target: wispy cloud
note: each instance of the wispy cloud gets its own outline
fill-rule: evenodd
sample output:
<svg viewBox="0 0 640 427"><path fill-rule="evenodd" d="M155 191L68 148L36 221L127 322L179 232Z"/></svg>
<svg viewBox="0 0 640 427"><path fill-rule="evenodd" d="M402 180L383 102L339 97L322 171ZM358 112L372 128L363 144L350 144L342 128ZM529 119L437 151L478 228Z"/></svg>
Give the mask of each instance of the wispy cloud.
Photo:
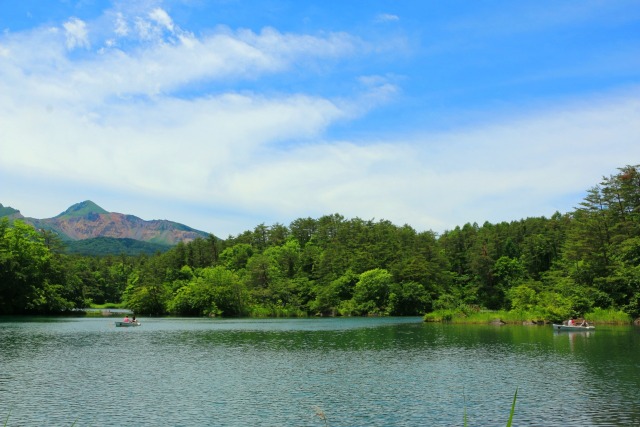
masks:
<svg viewBox="0 0 640 427"><path fill-rule="evenodd" d="M374 213L380 217L426 229L440 230L469 222L497 221L519 219L518 212L527 212L530 216L551 214L563 206L549 202L551 194L577 197L587 183L595 184L594 171L607 172L630 161L629 154L640 155L640 149L635 148L635 135L640 131L639 102L632 97L597 100L588 108L566 105L564 109L535 113L526 118L514 119L464 131L441 134L405 135L400 139L362 142L336 142L304 147L285 153L271 153L269 160L245 171L233 184L247 199L268 207L280 216L302 216L313 206L317 215L334 212L368 218Z"/></svg>
<svg viewBox="0 0 640 427"><path fill-rule="evenodd" d="M154 8L149 14L149 18L169 31L172 32L174 31L174 26L173 21L166 11L160 8Z"/></svg>
<svg viewBox="0 0 640 427"><path fill-rule="evenodd" d="M380 23L385 22L393 22L398 21L400 20L399 16L393 14L385 13L381 13L376 16L375 21L376 22Z"/></svg>
<svg viewBox="0 0 640 427"><path fill-rule="evenodd" d="M73 18L63 24L65 30L66 36L66 44L68 49L73 49L79 47L89 48L89 42L87 28L86 24L81 20L77 18Z"/></svg>
<svg viewBox="0 0 640 427"><path fill-rule="evenodd" d="M329 34L325 37L285 34L268 28L257 34L248 30L231 31L223 29L213 34L201 37L176 29L167 13L155 8L150 20L136 19L137 37L143 41L153 39L157 42L126 50L118 48L117 37L131 34L121 15L116 15L114 31L106 38L104 48L79 60L72 58L60 49L60 39L56 28L39 29L25 36L8 37L4 44L4 65L0 72L5 75L8 88L13 87L24 95L24 89L32 83L49 86L48 94L58 93L63 97L77 102L79 97L87 100L139 94L155 95L174 91L194 82L227 78L255 78L266 73L282 72L301 60L318 60L345 57L355 52L358 41L347 34ZM67 48L89 47L88 25L76 18L64 23ZM15 70L20 81L11 82L6 73L9 68ZM168 29L180 37L166 37L158 31Z"/></svg>

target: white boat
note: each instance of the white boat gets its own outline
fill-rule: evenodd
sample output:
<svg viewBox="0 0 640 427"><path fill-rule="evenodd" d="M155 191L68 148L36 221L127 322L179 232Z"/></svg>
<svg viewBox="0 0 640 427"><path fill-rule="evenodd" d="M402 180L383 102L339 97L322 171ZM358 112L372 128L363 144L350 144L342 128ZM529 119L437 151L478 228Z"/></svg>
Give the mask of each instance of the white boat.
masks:
<svg viewBox="0 0 640 427"><path fill-rule="evenodd" d="M139 326L142 324L138 321L129 321L131 322L116 321L115 324L116 327L130 327Z"/></svg>
<svg viewBox="0 0 640 427"><path fill-rule="evenodd" d="M591 331L595 330L595 326L587 326L573 325L553 324L553 329L559 331Z"/></svg>

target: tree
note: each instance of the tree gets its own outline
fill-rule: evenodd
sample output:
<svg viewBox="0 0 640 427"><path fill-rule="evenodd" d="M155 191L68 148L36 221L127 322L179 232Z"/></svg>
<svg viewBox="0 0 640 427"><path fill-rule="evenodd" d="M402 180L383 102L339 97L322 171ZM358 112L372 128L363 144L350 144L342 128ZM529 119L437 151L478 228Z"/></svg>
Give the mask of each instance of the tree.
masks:
<svg viewBox="0 0 640 427"><path fill-rule="evenodd" d="M513 310L529 311L536 307L538 300L536 291L526 284L522 284L511 288L507 291L507 297Z"/></svg>
<svg viewBox="0 0 640 427"><path fill-rule="evenodd" d="M145 263L129 277L129 283L123 297L125 304L132 310L137 313L155 315L164 315L167 311L167 306L168 302L171 297L171 291L169 287L165 282L164 272L165 270L159 257L150 259Z"/></svg>
<svg viewBox="0 0 640 427"><path fill-rule="evenodd" d="M493 275L496 282L494 298L496 299L495 305L504 306L504 299L505 295L511 288L520 284L526 278L526 271L521 262L517 259L510 258L506 256L501 256L495 263L493 269Z"/></svg>
<svg viewBox="0 0 640 427"><path fill-rule="evenodd" d="M431 309L431 297L422 284L415 282L406 282L399 284L395 283L391 284L387 312L389 314L397 316L413 316L423 314Z"/></svg>
<svg viewBox="0 0 640 427"><path fill-rule="evenodd" d="M270 247L264 251L264 255L270 258L277 267L278 268L280 277L292 278L296 276L300 268L300 259L301 251L299 243L294 238L288 239L279 246L274 246Z"/></svg>
<svg viewBox="0 0 640 427"><path fill-rule="evenodd" d="M350 301L353 297L354 291L356 284L359 280L359 275L350 270L348 270L340 277L332 281L328 285L320 284L316 284L313 289L314 299L309 302L309 309L313 314L334 315L338 312L338 308L342 301Z"/></svg>
<svg viewBox="0 0 640 427"><path fill-rule="evenodd" d="M10 228L7 218L3 218L0 222L0 314L15 314L29 312L46 312L48 308L47 299L58 298L58 289L49 283L46 272L51 260L51 253L44 243L43 235L30 226L20 221L15 221Z"/></svg>
<svg viewBox="0 0 640 427"><path fill-rule="evenodd" d="M254 254L248 261L246 270L247 272L246 281L249 288L261 288L265 289L269 287L269 285L281 278L280 270L279 270L277 262L267 254L263 253Z"/></svg>
<svg viewBox="0 0 640 427"><path fill-rule="evenodd" d="M391 285L393 284L393 277L387 270L381 269L373 269L360 274L359 280L355 286L353 300L357 314L384 314L386 311Z"/></svg>
<svg viewBox="0 0 640 427"><path fill-rule="evenodd" d="M601 187L597 186L588 190L588 194L573 215L573 219L570 229L565 253L568 260L575 262L576 270L573 275L581 284L590 285L596 277L606 276L609 272L611 253L611 222L607 202L603 195Z"/></svg>
<svg viewBox="0 0 640 427"><path fill-rule="evenodd" d="M304 247L311 239L311 238L316 232L318 225L316 220L309 217L307 218L300 218L295 220L291 223L289 227L291 235L298 241L301 247Z"/></svg>
<svg viewBox="0 0 640 427"><path fill-rule="evenodd" d="M253 248L250 244L244 243L240 243L224 249L220 255L220 260L221 264L234 271L237 271L245 268L249 259L250 259L254 252Z"/></svg>

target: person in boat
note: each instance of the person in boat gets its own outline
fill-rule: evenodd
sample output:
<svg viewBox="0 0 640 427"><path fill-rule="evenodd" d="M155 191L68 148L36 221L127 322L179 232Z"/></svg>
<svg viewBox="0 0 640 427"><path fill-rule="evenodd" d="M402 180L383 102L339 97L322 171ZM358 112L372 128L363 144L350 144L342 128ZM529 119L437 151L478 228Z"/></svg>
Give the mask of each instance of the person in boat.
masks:
<svg viewBox="0 0 640 427"><path fill-rule="evenodd" d="M136 317L135 315L134 315L131 321L132 323L136 323L137 322Z"/></svg>
<svg viewBox="0 0 640 427"><path fill-rule="evenodd" d="M123 320L124 323L130 323L130 319L129 319L128 315L125 315L124 319Z"/></svg>
<svg viewBox="0 0 640 427"><path fill-rule="evenodd" d="M570 318L567 323L568 326L575 326L575 322L573 318Z"/></svg>
<svg viewBox="0 0 640 427"><path fill-rule="evenodd" d="M587 319L583 319L582 323L579 325L582 327L588 327L589 325L587 321L585 320Z"/></svg>

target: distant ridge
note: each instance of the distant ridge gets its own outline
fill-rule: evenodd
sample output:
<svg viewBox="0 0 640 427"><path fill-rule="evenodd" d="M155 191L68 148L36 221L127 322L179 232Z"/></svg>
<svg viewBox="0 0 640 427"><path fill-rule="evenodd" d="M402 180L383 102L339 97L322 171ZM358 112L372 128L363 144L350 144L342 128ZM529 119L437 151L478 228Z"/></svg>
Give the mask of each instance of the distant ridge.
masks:
<svg viewBox="0 0 640 427"><path fill-rule="evenodd" d="M89 199L71 206L66 210L53 218L41 219L23 217L17 209L0 205L0 217L8 216L10 220L19 219L39 229L56 233L64 242L73 242L99 238L130 239L134 241L145 242L156 245L155 250L165 247L169 247L181 242L187 243L196 239L209 237L209 233L194 229L183 224L165 220L154 220L146 221L133 215L109 212ZM117 242L120 247L130 248L136 246L131 242ZM88 247L84 244L79 247Z"/></svg>
<svg viewBox="0 0 640 427"><path fill-rule="evenodd" d="M99 237L89 239L67 242L66 247L66 252L70 254L87 255L96 255L100 256L105 255L134 255L145 254L152 255L152 254L165 252L171 248L171 246L163 245L126 238Z"/></svg>

